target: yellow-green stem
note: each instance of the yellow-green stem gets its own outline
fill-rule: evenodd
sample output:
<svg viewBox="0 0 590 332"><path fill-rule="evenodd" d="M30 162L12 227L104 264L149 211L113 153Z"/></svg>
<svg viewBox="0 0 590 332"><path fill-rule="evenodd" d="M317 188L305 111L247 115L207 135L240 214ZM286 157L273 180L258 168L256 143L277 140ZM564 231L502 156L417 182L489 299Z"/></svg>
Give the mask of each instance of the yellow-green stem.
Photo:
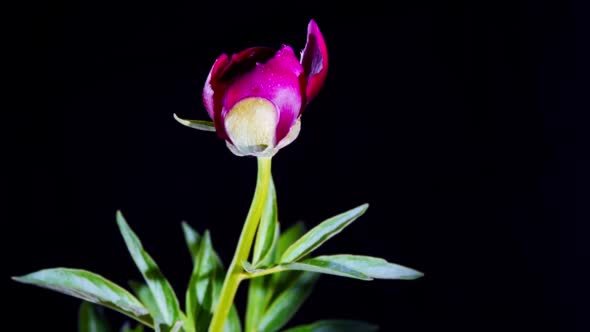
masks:
<svg viewBox="0 0 590 332"><path fill-rule="evenodd" d="M256 188L252 202L242 230L234 256L226 275L217 306L215 309L209 329L209 332L221 332L231 307L240 282L244 279L242 273L243 269L242 265L248 258L260 219L268 191L269 183L271 175L271 158L258 158L258 171Z"/></svg>

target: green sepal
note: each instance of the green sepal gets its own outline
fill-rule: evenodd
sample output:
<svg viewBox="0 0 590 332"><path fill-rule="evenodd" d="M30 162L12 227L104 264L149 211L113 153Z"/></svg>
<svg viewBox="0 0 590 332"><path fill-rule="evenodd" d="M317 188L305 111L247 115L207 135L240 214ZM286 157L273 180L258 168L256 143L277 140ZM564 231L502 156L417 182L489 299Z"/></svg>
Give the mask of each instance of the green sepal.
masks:
<svg viewBox="0 0 590 332"><path fill-rule="evenodd" d="M202 131L215 132L215 127L213 122L205 120L195 120L183 119L179 117L175 114L173 114L175 120L177 121L181 124L188 127Z"/></svg>

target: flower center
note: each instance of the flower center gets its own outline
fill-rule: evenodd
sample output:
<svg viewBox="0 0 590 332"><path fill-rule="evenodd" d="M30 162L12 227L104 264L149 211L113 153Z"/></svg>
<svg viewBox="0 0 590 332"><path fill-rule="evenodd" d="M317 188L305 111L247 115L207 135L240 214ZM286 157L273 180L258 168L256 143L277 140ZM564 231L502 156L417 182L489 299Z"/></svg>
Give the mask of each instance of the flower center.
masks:
<svg viewBox="0 0 590 332"><path fill-rule="evenodd" d="M275 143L275 134L278 121L277 113L273 104L266 99L257 97L251 97L242 100L234 105L225 118L225 125L226 131L234 146L241 152L245 154L250 154L260 152L269 147L274 147Z"/></svg>

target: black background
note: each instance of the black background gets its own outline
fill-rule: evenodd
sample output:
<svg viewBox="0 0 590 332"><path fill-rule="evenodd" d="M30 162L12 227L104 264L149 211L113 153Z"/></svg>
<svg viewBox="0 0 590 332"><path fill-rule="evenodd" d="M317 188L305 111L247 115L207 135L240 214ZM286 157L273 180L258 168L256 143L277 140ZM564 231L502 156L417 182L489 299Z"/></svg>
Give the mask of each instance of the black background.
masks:
<svg viewBox="0 0 590 332"><path fill-rule="evenodd" d="M188 118L207 118L199 96L211 64L218 54L256 45L304 47L307 20L315 17L328 42L331 70L324 89L305 113L300 138L276 156L273 166L279 195L280 219L285 226L302 219L309 225L366 201L372 204L367 214L320 250L324 253L350 252L380 256L424 271L427 277L413 282L385 281L363 282L325 276L293 322L301 323L323 318L363 319L380 324L385 331L588 331L588 276L590 208L588 138L589 47L587 6L580 2L431 2L323 4L313 1L279 2L273 4L188 1L169 2L143 1L84 1L80 3L23 4L10 30L9 65L13 71L7 100L17 101L6 110L3 188L8 192L2 211L4 305L2 325L25 331L75 331L78 301L52 292L10 282L7 277L53 266L81 267L98 272L121 284L140 277L126 251L114 221L115 210L121 208L180 295L187 282L191 264L182 239L179 221L186 220L199 230L211 229L214 243L226 264L231 257L251 196L255 178L255 159L234 157L213 134L194 131L173 121L172 112Z"/></svg>

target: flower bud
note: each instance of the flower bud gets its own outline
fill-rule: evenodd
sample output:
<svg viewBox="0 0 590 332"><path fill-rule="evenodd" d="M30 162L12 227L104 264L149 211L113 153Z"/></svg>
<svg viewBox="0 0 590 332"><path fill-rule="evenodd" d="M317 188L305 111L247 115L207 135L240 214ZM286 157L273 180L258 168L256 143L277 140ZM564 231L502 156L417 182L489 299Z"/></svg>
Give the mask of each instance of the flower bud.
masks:
<svg viewBox="0 0 590 332"><path fill-rule="evenodd" d="M307 42L299 60L295 55L291 46L284 45L278 50L262 47L249 48L229 56L223 54L217 58L210 71L203 90L203 100L208 113L214 123L215 130L221 138L225 139L230 150L238 155L272 156L281 148L292 142L299 135L301 111L317 94L325 81L328 65L327 49L322 34L313 19L308 26Z"/></svg>

